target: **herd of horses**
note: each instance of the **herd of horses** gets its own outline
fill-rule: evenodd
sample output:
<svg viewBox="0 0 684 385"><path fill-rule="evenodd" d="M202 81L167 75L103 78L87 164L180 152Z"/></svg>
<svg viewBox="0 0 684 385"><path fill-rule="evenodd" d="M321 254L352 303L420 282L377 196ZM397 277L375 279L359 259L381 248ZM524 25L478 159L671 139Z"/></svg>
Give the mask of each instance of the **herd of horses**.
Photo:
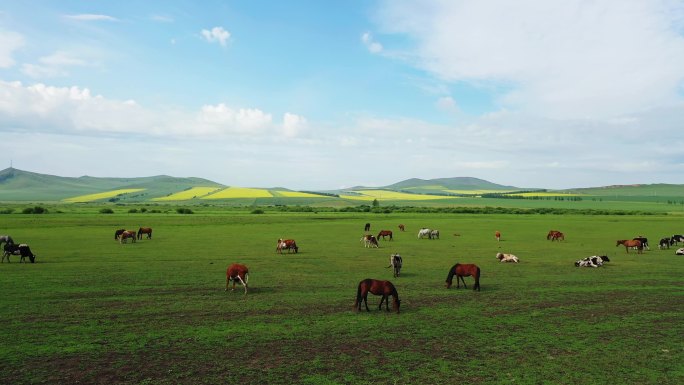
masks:
<svg viewBox="0 0 684 385"><path fill-rule="evenodd" d="M152 238L152 228L148 227L140 227L137 232L133 230L119 229L116 230L114 236L114 240L118 240L122 244L127 243L127 239L131 239L134 244L136 241L136 239L141 240L143 237L143 235L146 235L148 240Z"/></svg>

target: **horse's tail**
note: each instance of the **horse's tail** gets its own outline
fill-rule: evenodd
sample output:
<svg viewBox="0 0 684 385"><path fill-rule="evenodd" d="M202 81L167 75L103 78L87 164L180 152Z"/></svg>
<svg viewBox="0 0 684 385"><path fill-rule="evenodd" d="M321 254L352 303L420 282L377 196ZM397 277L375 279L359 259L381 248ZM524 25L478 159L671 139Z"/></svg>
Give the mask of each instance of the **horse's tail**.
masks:
<svg viewBox="0 0 684 385"><path fill-rule="evenodd" d="M480 283L479 283L481 272L479 266L476 266L476 271L475 280L474 291L476 288L479 292L480 290Z"/></svg>
<svg viewBox="0 0 684 385"><path fill-rule="evenodd" d="M362 293L361 295L362 289L362 285L364 281L360 281L357 287L357 294L353 309L354 308L355 312L359 310L362 299Z"/></svg>
<svg viewBox="0 0 684 385"><path fill-rule="evenodd" d="M453 277L455 274L456 267L460 264L457 263L451 267L447 276L446 281L447 288L448 288L452 285Z"/></svg>

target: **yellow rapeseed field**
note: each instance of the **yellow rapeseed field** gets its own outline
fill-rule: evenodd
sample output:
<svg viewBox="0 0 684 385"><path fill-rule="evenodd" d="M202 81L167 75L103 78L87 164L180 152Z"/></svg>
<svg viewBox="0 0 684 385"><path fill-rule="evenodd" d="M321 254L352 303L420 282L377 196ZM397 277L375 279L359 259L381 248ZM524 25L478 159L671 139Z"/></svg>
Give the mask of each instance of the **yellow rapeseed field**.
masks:
<svg viewBox="0 0 684 385"><path fill-rule="evenodd" d="M220 199L243 198L269 198L274 196L266 189L250 188L234 187L230 187L214 193L203 197L200 199Z"/></svg>
<svg viewBox="0 0 684 385"><path fill-rule="evenodd" d="M507 192L509 191L495 190L445 190L445 192L457 194L479 195L483 194L502 193Z"/></svg>
<svg viewBox="0 0 684 385"><path fill-rule="evenodd" d="M528 192L530 193L510 194L511 195L527 197L553 197L557 196L566 197L581 196L581 194L565 193L555 192Z"/></svg>
<svg viewBox="0 0 684 385"><path fill-rule="evenodd" d="M70 198L63 199L64 202L87 202L114 197L123 194L136 192L146 190L144 189L119 189L100 193L89 194Z"/></svg>
<svg viewBox="0 0 684 385"><path fill-rule="evenodd" d="M211 193L222 188L219 187L192 187L191 189L175 193L168 196L157 198L151 200L158 201L177 201L188 200L192 199L196 197L201 197Z"/></svg>
<svg viewBox="0 0 684 385"><path fill-rule="evenodd" d="M323 196L314 194L305 193L293 191L274 191L274 195L284 197L294 197L315 198L323 198Z"/></svg>
<svg viewBox="0 0 684 385"><path fill-rule="evenodd" d="M359 190L354 192L363 195L340 195L341 198L356 200L369 200L371 201L375 199L382 200L422 200L443 199L448 198L444 196L413 194L383 190Z"/></svg>

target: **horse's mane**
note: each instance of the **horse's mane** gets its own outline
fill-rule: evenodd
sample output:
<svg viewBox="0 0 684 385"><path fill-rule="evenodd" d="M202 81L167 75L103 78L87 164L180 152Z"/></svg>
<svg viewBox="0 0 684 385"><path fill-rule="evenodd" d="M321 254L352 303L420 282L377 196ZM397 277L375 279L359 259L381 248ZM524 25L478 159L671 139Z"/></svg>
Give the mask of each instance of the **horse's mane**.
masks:
<svg viewBox="0 0 684 385"><path fill-rule="evenodd" d="M455 270L459 263L457 263L450 268L446 281L448 283L452 283L453 279L453 277L455 274Z"/></svg>

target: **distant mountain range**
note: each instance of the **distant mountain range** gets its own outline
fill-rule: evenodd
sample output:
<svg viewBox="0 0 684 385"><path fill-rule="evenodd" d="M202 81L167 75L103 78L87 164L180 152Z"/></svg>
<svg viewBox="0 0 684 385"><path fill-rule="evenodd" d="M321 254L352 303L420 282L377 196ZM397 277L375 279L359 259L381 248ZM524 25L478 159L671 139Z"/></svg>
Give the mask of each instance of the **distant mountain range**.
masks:
<svg viewBox="0 0 684 385"><path fill-rule="evenodd" d="M427 180L415 178L380 187L367 187L361 186L340 190L300 193L284 188L262 189L242 189L234 186L230 187L210 180L195 177L181 178L164 175L147 177L115 178L105 178L85 176L75 178L41 174L21 170L14 168L8 168L0 171L0 201L10 202L53 201L106 201L143 202L161 200L176 200L204 199L212 193L224 190L222 197L213 199L230 199L235 196L234 191L251 191L257 193L253 196L239 196L238 198L254 199L259 198L278 198L280 202L289 202L294 199L331 198L346 197L353 200L361 195L371 200L375 197L400 200L409 196L413 199L429 195L446 196L450 195L541 190L534 188L521 188L513 186L501 185L477 178L467 177L440 178ZM637 195L684 196L684 185L660 184L650 185L611 186L558 191L600 196L623 195ZM96 196L78 199L92 194L103 194ZM224 192L231 189L230 195ZM305 200L296 203L306 204Z"/></svg>

